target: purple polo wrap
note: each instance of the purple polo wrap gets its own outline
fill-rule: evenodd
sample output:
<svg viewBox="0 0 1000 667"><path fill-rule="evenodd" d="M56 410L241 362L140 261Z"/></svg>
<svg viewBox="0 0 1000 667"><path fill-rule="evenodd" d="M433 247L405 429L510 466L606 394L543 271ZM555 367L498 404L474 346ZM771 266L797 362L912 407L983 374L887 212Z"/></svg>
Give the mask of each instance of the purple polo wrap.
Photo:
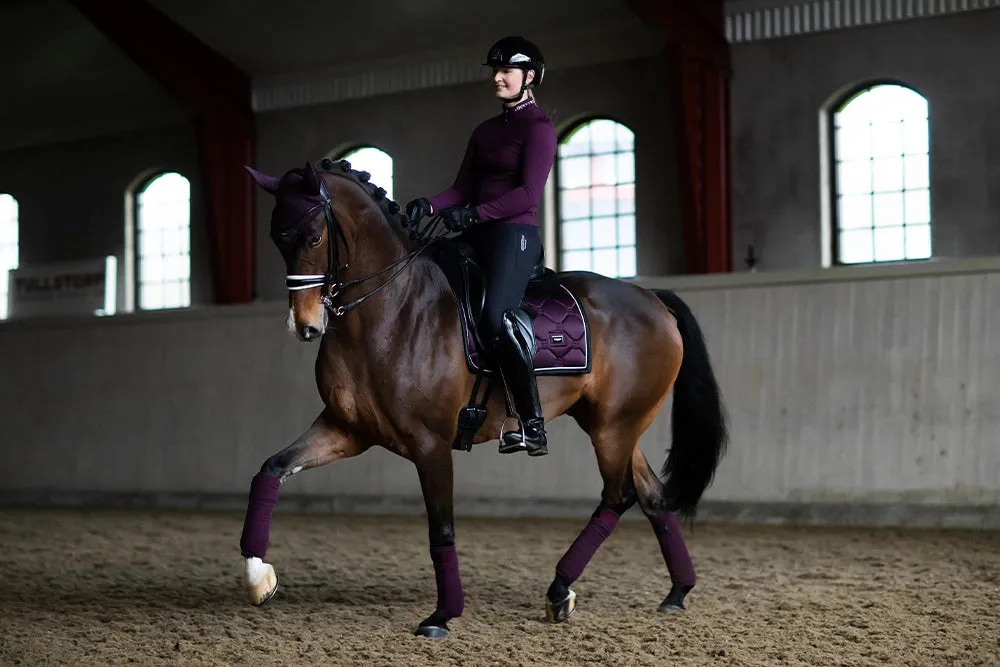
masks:
<svg viewBox="0 0 1000 667"><path fill-rule="evenodd" d="M681 586L694 586L697 581L693 564L680 531L680 528L672 512L665 512L662 518L650 518L650 522L659 543L661 551L673 584Z"/></svg>
<svg viewBox="0 0 1000 667"><path fill-rule="evenodd" d="M437 592L437 609L449 618L460 617L464 610L464 595L459 570L457 554L454 545L445 547L432 547L430 551L435 573Z"/></svg>
<svg viewBox="0 0 1000 667"><path fill-rule="evenodd" d="M265 558L269 542L269 530L273 509L277 501L279 488L281 483L279 478L260 471L252 480L243 529L240 542L241 552L244 557L257 557L263 560Z"/></svg>
<svg viewBox="0 0 1000 667"><path fill-rule="evenodd" d="M592 517L587 525L577 537L564 555L557 564L556 573L567 585L576 581L601 545L613 532L620 518L619 514L607 509L602 509L596 516Z"/></svg>

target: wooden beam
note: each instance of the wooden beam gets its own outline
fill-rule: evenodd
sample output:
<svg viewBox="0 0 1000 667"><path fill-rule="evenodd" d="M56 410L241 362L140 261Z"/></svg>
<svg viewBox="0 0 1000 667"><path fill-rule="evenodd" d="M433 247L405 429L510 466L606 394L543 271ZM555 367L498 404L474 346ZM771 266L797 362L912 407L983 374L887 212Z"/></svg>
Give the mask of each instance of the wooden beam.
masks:
<svg viewBox="0 0 1000 667"><path fill-rule="evenodd" d="M70 0L70 4L75 8L166 90L185 103L203 109L229 104L237 109L250 109L252 86L249 77L231 62L210 48L167 16L143 0Z"/></svg>
<svg viewBox="0 0 1000 667"><path fill-rule="evenodd" d="M165 89L196 113L195 128L199 150L201 172L206 194L206 217L208 221L216 304L249 303L253 299L255 272L254 192L242 166L253 164L255 148L255 118L251 107L252 89L250 78L237 67L159 11L142 0L70 0L70 4Z"/></svg>

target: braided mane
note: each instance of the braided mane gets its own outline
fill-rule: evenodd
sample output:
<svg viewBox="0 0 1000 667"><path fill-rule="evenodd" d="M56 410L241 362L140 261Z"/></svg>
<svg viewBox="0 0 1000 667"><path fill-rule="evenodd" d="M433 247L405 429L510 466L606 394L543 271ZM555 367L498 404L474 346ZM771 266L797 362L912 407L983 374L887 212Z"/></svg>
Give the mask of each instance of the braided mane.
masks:
<svg viewBox="0 0 1000 667"><path fill-rule="evenodd" d="M341 175L360 186L373 200L378 206L387 219L399 225L401 229L405 229L405 223L401 208L397 202L387 197L387 191L370 181L371 173L353 169L349 161L345 159L336 161L329 158L323 158L318 165L323 171Z"/></svg>

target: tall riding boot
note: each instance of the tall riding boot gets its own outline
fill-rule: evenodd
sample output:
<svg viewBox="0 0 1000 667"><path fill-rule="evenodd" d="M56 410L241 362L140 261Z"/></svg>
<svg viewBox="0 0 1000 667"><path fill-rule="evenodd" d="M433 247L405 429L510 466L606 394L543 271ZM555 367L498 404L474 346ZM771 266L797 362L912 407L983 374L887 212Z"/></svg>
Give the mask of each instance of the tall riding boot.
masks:
<svg viewBox="0 0 1000 667"><path fill-rule="evenodd" d="M520 344L501 334L496 343L497 357L498 364L505 383L510 391L521 426L521 430L504 433L499 449L499 453L511 453L527 450L529 456L542 456L548 454L543 415L534 372L532 354Z"/></svg>

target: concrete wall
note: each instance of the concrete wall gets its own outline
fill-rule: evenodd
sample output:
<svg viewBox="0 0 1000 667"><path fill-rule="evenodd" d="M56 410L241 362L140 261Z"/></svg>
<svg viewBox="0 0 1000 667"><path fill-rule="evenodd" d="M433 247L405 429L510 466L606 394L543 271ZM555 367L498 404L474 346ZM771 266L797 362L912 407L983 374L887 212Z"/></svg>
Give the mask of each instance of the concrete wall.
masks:
<svg viewBox="0 0 1000 667"><path fill-rule="evenodd" d="M734 264L742 269L747 243L755 244L765 270L821 267L821 193L820 112L843 88L874 79L897 79L919 90L929 100L933 250L937 257L968 257L1000 254L1000 132L995 121L1000 92L987 64L1000 61L1000 10L989 11L737 44L733 46L732 114Z"/></svg>
<svg viewBox="0 0 1000 667"><path fill-rule="evenodd" d="M1000 526L1000 417L997 333L1000 329L1000 261L968 262L942 266L926 265L778 275L762 274L662 281L687 299L703 326L731 415L733 443L706 498L708 517ZM312 368L316 348L295 342L284 331L282 307L272 304L75 320L10 322L0 327L0 423L4 464L0 469L0 498L5 502L122 502L243 506L249 482L265 458L295 438L319 411ZM493 442L455 455L458 511L462 513L587 515L599 500L600 482L589 441L575 424L565 417L550 423L550 456L539 459L498 456ZM284 488L285 507L306 496L314 506L355 511L422 512L418 482L410 463L375 449L360 457L294 476ZM669 409L665 409L640 442L658 469L669 445Z"/></svg>

